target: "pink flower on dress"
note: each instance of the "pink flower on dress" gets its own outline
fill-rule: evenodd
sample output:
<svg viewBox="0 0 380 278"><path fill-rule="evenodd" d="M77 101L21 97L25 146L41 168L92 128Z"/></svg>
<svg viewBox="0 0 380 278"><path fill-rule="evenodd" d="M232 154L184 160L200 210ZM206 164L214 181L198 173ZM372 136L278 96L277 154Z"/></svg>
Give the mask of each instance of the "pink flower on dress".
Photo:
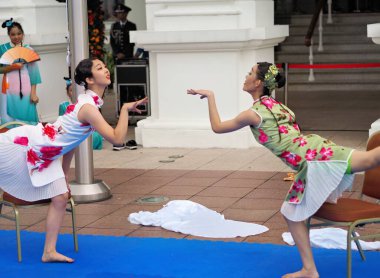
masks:
<svg viewBox="0 0 380 278"><path fill-rule="evenodd" d="M282 125L283 126L279 126L278 128L280 133L282 133L287 134L288 132L288 128L287 127Z"/></svg>
<svg viewBox="0 0 380 278"><path fill-rule="evenodd" d="M48 136L51 141L55 140L55 135L56 137L57 132L54 127L53 125L47 124L43 127L43 135L44 135Z"/></svg>
<svg viewBox="0 0 380 278"><path fill-rule="evenodd" d="M72 112L72 110L73 112L75 108L75 104L73 104L69 105L66 109L65 114L68 114Z"/></svg>
<svg viewBox="0 0 380 278"><path fill-rule="evenodd" d="M43 146L45 147L41 147L40 151L42 154L42 158L46 161L48 159L50 159L60 154L62 150L62 147L48 146Z"/></svg>
<svg viewBox="0 0 380 278"><path fill-rule="evenodd" d="M99 106L100 104L99 100L99 96L92 96L93 99L96 105Z"/></svg>
<svg viewBox="0 0 380 278"><path fill-rule="evenodd" d="M292 127L298 131L300 131L299 126L299 125L295 123L292 125L294 126Z"/></svg>
<svg viewBox="0 0 380 278"><path fill-rule="evenodd" d="M301 156L298 155L290 152L288 151L284 151L280 156L282 157L280 158L285 158L286 161L290 164L294 166L298 166L298 163L302 160Z"/></svg>
<svg viewBox="0 0 380 278"><path fill-rule="evenodd" d="M289 203L297 203L295 204L299 203L299 201L298 196L293 196L289 199Z"/></svg>
<svg viewBox="0 0 380 278"><path fill-rule="evenodd" d="M319 160L325 161L323 160L329 160L330 158L333 154L333 152L331 148L327 148L327 150L324 146L320 151L319 153L322 157Z"/></svg>
<svg viewBox="0 0 380 278"><path fill-rule="evenodd" d="M260 102L267 107L267 108L272 109L273 107L276 103L272 98L267 97L267 98L264 99Z"/></svg>
<svg viewBox="0 0 380 278"><path fill-rule="evenodd" d="M44 169L48 167L53 161L54 160L46 160L41 164L39 165L38 170L40 172Z"/></svg>
<svg viewBox="0 0 380 278"><path fill-rule="evenodd" d="M302 193L304 192L304 188L305 188L304 184L301 179L298 179L297 181L293 183L292 189L298 193L300 193L298 192Z"/></svg>
<svg viewBox="0 0 380 278"><path fill-rule="evenodd" d="M258 130L260 133L259 137L257 138L259 138L259 142L262 144L266 143L268 141L268 137L263 130L259 128Z"/></svg>
<svg viewBox="0 0 380 278"><path fill-rule="evenodd" d="M316 149L310 150L312 149L308 149L306 152L305 158L307 161L311 161L314 160L317 155L317 151Z"/></svg>
<svg viewBox="0 0 380 278"><path fill-rule="evenodd" d="M37 153L32 150L32 149L29 149L27 153L27 160L30 164L35 165L36 165L36 161L37 163L40 159L37 154Z"/></svg>
<svg viewBox="0 0 380 278"><path fill-rule="evenodd" d="M14 143L17 144L25 146L29 145L28 144L28 137L24 137L16 136L14 140Z"/></svg>
<svg viewBox="0 0 380 278"><path fill-rule="evenodd" d="M297 141L299 142L299 146L302 147L307 144L307 143L306 139L301 136L302 137L297 137L293 139L293 143L296 143Z"/></svg>

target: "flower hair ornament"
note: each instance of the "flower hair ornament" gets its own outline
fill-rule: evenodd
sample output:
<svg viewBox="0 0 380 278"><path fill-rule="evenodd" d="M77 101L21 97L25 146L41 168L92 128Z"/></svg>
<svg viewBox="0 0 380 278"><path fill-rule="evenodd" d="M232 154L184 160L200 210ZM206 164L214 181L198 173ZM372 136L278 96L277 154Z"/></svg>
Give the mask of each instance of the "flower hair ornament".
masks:
<svg viewBox="0 0 380 278"><path fill-rule="evenodd" d="M2 24L2 28L8 28L12 26L13 24L13 18L10 18L10 19L3 22Z"/></svg>
<svg viewBox="0 0 380 278"><path fill-rule="evenodd" d="M267 73L265 74L264 85L269 91L273 91L275 88L277 83L276 78L276 77L279 72L276 66L275 65L271 65L269 68Z"/></svg>

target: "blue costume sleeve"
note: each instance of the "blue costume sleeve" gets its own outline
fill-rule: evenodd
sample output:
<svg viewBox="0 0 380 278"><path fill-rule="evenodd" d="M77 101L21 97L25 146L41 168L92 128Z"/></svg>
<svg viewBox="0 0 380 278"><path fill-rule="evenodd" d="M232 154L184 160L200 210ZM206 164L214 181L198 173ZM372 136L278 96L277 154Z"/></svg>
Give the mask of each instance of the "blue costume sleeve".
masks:
<svg viewBox="0 0 380 278"><path fill-rule="evenodd" d="M37 62L35 62L27 64L27 67L30 79L31 85L34 85L39 84L42 82L39 69Z"/></svg>

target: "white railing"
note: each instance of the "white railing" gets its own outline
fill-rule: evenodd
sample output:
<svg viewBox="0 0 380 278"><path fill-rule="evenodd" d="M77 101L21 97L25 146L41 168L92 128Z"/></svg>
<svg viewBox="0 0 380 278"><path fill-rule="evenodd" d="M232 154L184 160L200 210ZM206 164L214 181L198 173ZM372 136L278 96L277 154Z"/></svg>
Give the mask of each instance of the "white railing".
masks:
<svg viewBox="0 0 380 278"><path fill-rule="evenodd" d="M318 52L323 52L324 48L323 47L323 9L321 9L319 16L319 29L318 27L319 35ZM328 0L328 9L327 24L331 24L333 23L332 14L332 0ZM311 39L311 43L309 47L309 65L313 65L314 56L313 51L313 39ZM312 68L310 68L308 81L313 82L311 81L315 81L314 72Z"/></svg>

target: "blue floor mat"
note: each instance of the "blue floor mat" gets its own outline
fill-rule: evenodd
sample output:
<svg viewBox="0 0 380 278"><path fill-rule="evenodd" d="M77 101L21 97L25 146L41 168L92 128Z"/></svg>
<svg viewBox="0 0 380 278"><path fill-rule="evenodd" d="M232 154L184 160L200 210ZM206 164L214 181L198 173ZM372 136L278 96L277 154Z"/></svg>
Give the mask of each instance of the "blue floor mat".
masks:
<svg viewBox="0 0 380 278"><path fill-rule="evenodd" d="M121 278L130 277L138 278L179 277L255 277L266 278L281 277L283 274L300 270L301 264L296 248L283 245L252 243L242 243L200 240L149 238L137 238L105 236L79 235L79 253L74 253L72 235L60 235L58 243L58 250L62 253L75 259L75 263L71 264L54 263L44 264L40 262L44 240L44 233L22 231L23 263L17 263L15 231L0 231L0 268L5 277L84 277L90 278L111 277ZM346 277L346 251L321 249L313 249L319 272L321 277ZM362 262L358 252L353 251L353 277L375 277L379 272L380 252L366 251L367 260Z"/></svg>

